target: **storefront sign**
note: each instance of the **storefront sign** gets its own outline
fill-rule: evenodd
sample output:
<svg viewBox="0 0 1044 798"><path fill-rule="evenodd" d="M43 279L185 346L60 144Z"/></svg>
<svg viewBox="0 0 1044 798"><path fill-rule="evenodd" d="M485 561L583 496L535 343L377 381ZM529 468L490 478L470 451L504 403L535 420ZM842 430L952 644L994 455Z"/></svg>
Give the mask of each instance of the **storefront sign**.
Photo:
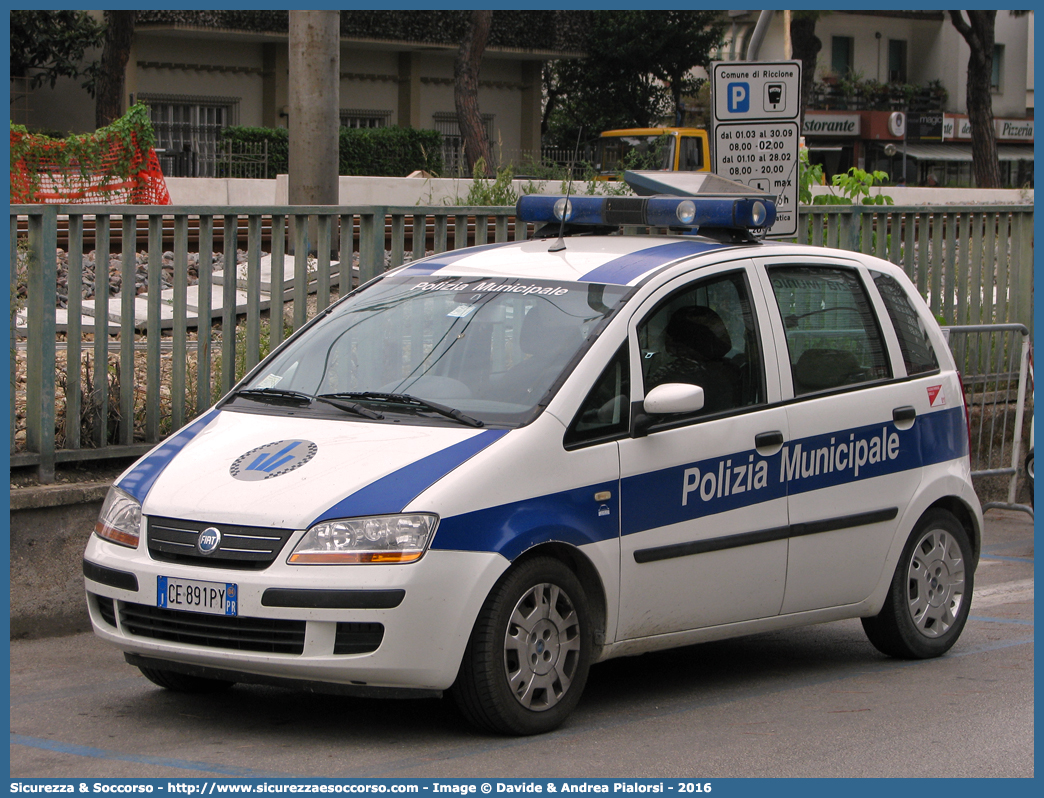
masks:
<svg viewBox="0 0 1044 798"><path fill-rule="evenodd" d="M910 120L908 139L912 141L941 141L944 136L944 118L941 112L935 113L923 113L912 116Z"/></svg>
<svg viewBox="0 0 1044 798"><path fill-rule="evenodd" d="M845 136L858 137L861 133L861 116L857 114L815 114L807 113L804 120L803 135L810 136L829 136L834 137Z"/></svg>
<svg viewBox="0 0 1044 798"><path fill-rule="evenodd" d="M906 135L907 127L907 119L906 114L900 111L896 111L891 113L888 118L888 130L891 135L901 139Z"/></svg>
<svg viewBox="0 0 1044 798"><path fill-rule="evenodd" d="M1021 141L1033 141L1034 137L1034 120L1030 119L997 119L995 122L996 134L998 139L1014 140Z"/></svg>
<svg viewBox="0 0 1044 798"><path fill-rule="evenodd" d="M969 140L971 136L970 120L966 117L945 116L943 123L943 140L951 140L958 139Z"/></svg>
<svg viewBox="0 0 1044 798"><path fill-rule="evenodd" d="M998 140L1029 142L1034 141L1034 119L994 119L995 134ZM971 140L971 125L968 117L962 117L946 116L943 121L943 140Z"/></svg>

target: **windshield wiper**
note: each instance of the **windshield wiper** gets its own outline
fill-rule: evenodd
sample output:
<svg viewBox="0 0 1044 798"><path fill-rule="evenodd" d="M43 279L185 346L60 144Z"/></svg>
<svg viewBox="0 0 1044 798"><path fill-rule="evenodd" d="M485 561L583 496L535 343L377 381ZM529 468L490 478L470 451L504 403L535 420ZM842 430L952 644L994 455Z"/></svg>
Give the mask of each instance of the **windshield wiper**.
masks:
<svg viewBox="0 0 1044 798"><path fill-rule="evenodd" d="M402 393L364 392L346 392L327 395L327 397L338 398L347 398L405 403L415 405L466 425L474 427L484 427L484 422L463 413L459 410L424 399Z"/></svg>
<svg viewBox="0 0 1044 798"><path fill-rule="evenodd" d="M343 400L338 398L336 394L325 394L314 397L316 401L323 402L344 411L356 414L363 417L376 420L383 420L384 414L365 407L357 403Z"/></svg>
<svg viewBox="0 0 1044 798"><path fill-rule="evenodd" d="M312 403L312 396L298 391L273 388L245 388L234 392L233 396L240 396L257 401L276 404L288 404L296 406L302 406Z"/></svg>

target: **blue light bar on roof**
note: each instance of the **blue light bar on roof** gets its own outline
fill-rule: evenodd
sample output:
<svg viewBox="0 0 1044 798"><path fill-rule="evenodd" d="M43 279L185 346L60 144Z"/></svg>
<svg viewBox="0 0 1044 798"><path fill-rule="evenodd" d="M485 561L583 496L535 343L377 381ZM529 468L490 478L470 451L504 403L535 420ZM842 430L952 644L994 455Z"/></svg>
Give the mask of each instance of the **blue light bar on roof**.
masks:
<svg viewBox="0 0 1044 798"><path fill-rule="evenodd" d="M776 216L775 203L765 197L675 197L665 196L643 197L607 197L526 195L519 198L516 208L516 217L524 222L543 223L565 222L571 225L643 225L655 227L696 228L704 227L751 230L771 226Z"/></svg>

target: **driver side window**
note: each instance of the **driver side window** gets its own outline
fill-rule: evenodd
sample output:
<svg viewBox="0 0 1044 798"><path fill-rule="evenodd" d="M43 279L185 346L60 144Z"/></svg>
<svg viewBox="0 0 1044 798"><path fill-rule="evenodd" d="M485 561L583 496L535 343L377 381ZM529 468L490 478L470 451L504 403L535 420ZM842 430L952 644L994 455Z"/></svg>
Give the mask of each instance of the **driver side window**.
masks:
<svg viewBox="0 0 1044 798"><path fill-rule="evenodd" d="M705 391L705 405L698 415L710 415L758 404L764 401L764 370L756 324L744 272L737 271L693 283L665 299L638 326L638 338L642 353L642 376L645 395L658 385L666 383L685 383L699 385Z"/></svg>

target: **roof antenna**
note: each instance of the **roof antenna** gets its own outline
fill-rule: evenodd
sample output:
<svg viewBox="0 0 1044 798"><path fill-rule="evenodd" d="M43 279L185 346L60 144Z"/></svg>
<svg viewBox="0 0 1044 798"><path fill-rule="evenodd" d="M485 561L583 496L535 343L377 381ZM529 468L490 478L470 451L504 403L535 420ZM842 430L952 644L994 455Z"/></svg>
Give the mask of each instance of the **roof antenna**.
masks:
<svg viewBox="0 0 1044 798"><path fill-rule="evenodd" d="M557 241L549 248L548 252L558 252L566 249L564 238L564 229L566 217L570 206L569 201L575 163L578 157L578 152L582 135L582 125L578 132L578 138L573 158L570 163L566 195L560 225L559 235Z"/></svg>

